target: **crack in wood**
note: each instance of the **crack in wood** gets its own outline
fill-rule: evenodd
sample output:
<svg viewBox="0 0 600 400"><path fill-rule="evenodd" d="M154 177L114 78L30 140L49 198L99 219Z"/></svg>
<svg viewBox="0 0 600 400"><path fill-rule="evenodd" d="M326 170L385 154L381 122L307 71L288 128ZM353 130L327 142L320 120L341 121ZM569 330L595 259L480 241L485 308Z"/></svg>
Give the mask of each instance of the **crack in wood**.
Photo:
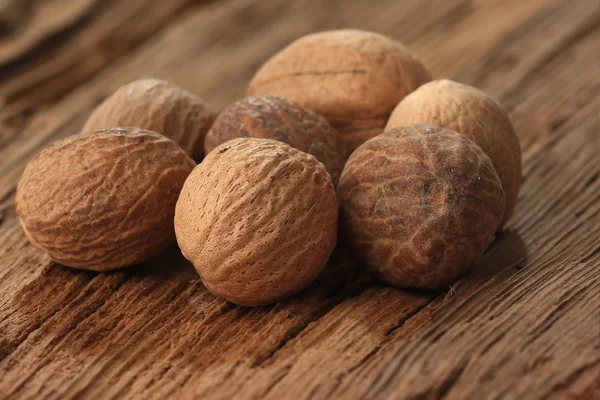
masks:
<svg viewBox="0 0 600 400"><path fill-rule="evenodd" d="M68 305L64 303L63 307L59 307L49 314L49 316L35 324L30 329L23 331L14 343L6 341L0 349L0 362L9 356L19 348L29 337L40 329L45 322L52 318L64 308ZM17 309L16 308L13 312L4 316L0 320L1 323L6 321L15 314ZM54 262L50 260L40 267L43 271L55 264ZM17 300L17 296L13 299Z"/></svg>
<svg viewBox="0 0 600 400"><path fill-rule="evenodd" d="M275 348L265 356L256 359L252 364L252 368L259 368L263 367L273 360L279 352L287 346L307 329L310 325L318 322L320 318L321 318L344 301L356 296L357 296L368 287L368 281L359 280L342 289L337 295L334 295L325 307L316 310L307 320L307 321L295 329L289 332Z"/></svg>
<svg viewBox="0 0 600 400"><path fill-rule="evenodd" d="M582 258L581 261L583 263L588 263L591 259L596 258L596 256L600 255L600 243L596 248L592 250L589 254Z"/></svg>
<svg viewBox="0 0 600 400"><path fill-rule="evenodd" d="M208 325L215 321L226 314L236 311L241 315L247 314L250 310L240 307L228 302L222 301L221 306L204 318L204 322ZM176 288L176 292L172 293L175 297L173 300L168 302L168 306L177 309L179 303L184 301L183 296L191 296L202 284L195 283L190 286L183 282L179 282ZM140 331L146 329L146 327L154 325L161 322L163 326L167 326L179 318L177 314L170 314L165 318L164 313L159 313L147 321L143 322ZM116 361L120 359L121 355L124 351L108 354L109 348L107 347L102 354L97 355L98 359L108 359ZM113 398L122 398L124 394L135 382L135 376L132 376L120 390L113 394ZM75 397L85 397L85 393L89 391L94 382L92 378L87 384L71 392L75 393ZM173 364L169 364L167 368L164 368L161 372L155 379L155 383L159 381L166 374L173 368ZM112 368L112 363L107 362L101 370L96 372L95 375L99 376L106 372ZM148 349L142 346L136 350L135 354L139 354ZM197 342L201 340L206 336L202 335L197 338ZM163 344L162 349L166 350L167 346ZM160 305L161 301L157 301L156 306ZM129 340L134 341L135 337ZM180 312L185 311L180 308ZM146 363L146 368L150 365ZM151 385L146 388L150 389ZM172 350L171 346L168 350ZM157 351L160 349L153 349Z"/></svg>
<svg viewBox="0 0 600 400"><path fill-rule="evenodd" d="M384 333L382 341L376 346L353 366L337 376L326 398L333 398L336 391L344 378L365 365L378 353L385 344L391 342L393 335L405 326L405 323L413 318L418 316L424 309L428 308L440 298L433 298L433 299L409 313L405 317L401 318L398 322Z"/></svg>
<svg viewBox="0 0 600 400"><path fill-rule="evenodd" d="M263 394L263 398L266 398L271 391L288 375L292 368L292 365L288 365L284 367L282 372L265 390Z"/></svg>
<svg viewBox="0 0 600 400"><path fill-rule="evenodd" d="M433 394L434 397L440 399L444 399L449 393L453 386L463 373L468 363L466 362L461 364L456 368L452 372L447 378L443 381L439 390L432 393L428 393L424 396L427 398Z"/></svg>
<svg viewBox="0 0 600 400"><path fill-rule="evenodd" d="M63 341L69 332L74 330L88 319L108 301L131 276L129 276L118 284L110 295L106 297L97 305L91 308L82 314L82 318L77 320L74 324L71 323L70 327L67 327L67 331L64 335L50 339L49 346L53 348L53 350L43 356L41 362L34 368L28 371L27 375L18 385L14 387L12 393L9 391L9 395L14 395L23 388L26 383L31 380L38 371L46 365L43 361L49 362L54 351L56 351L56 347ZM18 350L27 340L30 337L40 330L44 325L51 318L55 316L61 311L71 304L67 303L51 315L51 317L45 320L34 330L28 333L27 338L16 347L12 353ZM77 297L81 299L85 298L85 287L84 291ZM85 286L88 287L94 281L92 280Z"/></svg>
<svg viewBox="0 0 600 400"><path fill-rule="evenodd" d="M592 369L599 368L600 370L600 362L597 358L595 361L582 365L581 367L575 370L570 374L562 381L552 386L551 391L556 393L563 389L567 388L571 385L582 375L587 371Z"/></svg>
<svg viewBox="0 0 600 400"><path fill-rule="evenodd" d="M585 187L588 188L595 184L597 182L600 175L600 172L596 172L595 174L591 176L585 184Z"/></svg>

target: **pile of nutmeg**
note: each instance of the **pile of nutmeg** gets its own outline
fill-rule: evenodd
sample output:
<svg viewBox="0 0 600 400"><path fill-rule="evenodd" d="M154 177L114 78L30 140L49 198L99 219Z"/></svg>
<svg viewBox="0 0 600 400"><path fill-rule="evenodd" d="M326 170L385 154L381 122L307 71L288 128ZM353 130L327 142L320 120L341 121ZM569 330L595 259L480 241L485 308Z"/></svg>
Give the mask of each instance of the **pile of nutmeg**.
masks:
<svg viewBox="0 0 600 400"><path fill-rule="evenodd" d="M513 215L520 183L521 154L514 128L499 104L480 90L448 80L436 80L404 46L380 34L355 30L341 30L311 34L297 40L264 63L247 88L248 96L224 109L216 118L204 101L193 94L162 80L143 79L121 87L93 111L82 133L54 142L28 163L16 192L16 207L23 229L32 243L66 266L104 272L140 263L169 247L176 240L184 256L192 262L209 291L240 305L260 305L275 302L308 286L325 266L338 241L343 243L366 272L393 286L415 288L444 288L476 265L500 227Z"/></svg>

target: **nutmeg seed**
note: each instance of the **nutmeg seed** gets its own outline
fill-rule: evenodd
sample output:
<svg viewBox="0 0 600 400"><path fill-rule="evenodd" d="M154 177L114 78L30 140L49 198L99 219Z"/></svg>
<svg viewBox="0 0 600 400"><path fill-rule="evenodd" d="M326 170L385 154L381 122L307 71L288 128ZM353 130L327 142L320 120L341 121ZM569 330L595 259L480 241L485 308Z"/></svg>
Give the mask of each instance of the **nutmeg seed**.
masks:
<svg viewBox="0 0 600 400"><path fill-rule="evenodd" d="M505 206L505 196L492 162L477 145L458 133L432 125L416 125L411 127L398 127L385 132L361 145L349 159L342 174L338 188L343 230L356 260L365 266L368 272L390 284L401 287L434 289L449 285L462 274L471 269L484 253L502 219Z"/></svg>
<svg viewBox="0 0 600 400"><path fill-rule="evenodd" d="M249 96L231 105L220 113L205 139L205 153L207 154L219 145L229 140L240 137L249 137L279 140L314 156L325 165L332 178L334 185L337 185L345 160L338 132L328 123L326 119L307 109L275 96L261 96L257 97Z"/></svg>
<svg viewBox="0 0 600 400"><path fill-rule="evenodd" d="M281 142L269 139L237 138L216 147L194 170L186 181L176 206L175 229L178 243L184 256L193 263L207 289L216 295L240 305L256 306L274 302L301 290L314 280L326 264L336 244L338 208L334 186L323 165L312 156Z"/></svg>
<svg viewBox="0 0 600 400"><path fill-rule="evenodd" d="M390 114L399 101L432 77L416 58L402 45L380 34L357 30L335 30L307 35L295 41L275 55L262 66L250 83L247 91L248 95L277 95L310 109L325 117L341 134L349 154L366 140L382 132Z"/></svg>
<svg viewBox="0 0 600 400"><path fill-rule="evenodd" d="M52 144L42 151L29 162L19 183L16 195L16 208L21 224L31 243L46 252L53 260L70 267L99 271L106 271L139 263L160 252L175 241L173 219L177 198L185 180L195 164L176 143L157 133L136 128L108 130L68 137Z"/></svg>
<svg viewBox="0 0 600 400"><path fill-rule="evenodd" d="M386 130L399 126L411 125L418 123L428 123L435 124L462 134L480 146L493 162L504 189L507 201L506 210L503 220L505 223L513 214L516 206L521 177L521 152L518 137L506 113L498 103L483 92L473 87L448 80L437 80L425 84L409 95L397 105L386 126Z"/></svg>
<svg viewBox="0 0 600 400"><path fill-rule="evenodd" d="M137 127L159 133L171 139L181 146L184 151L198 162L202 159L204 138L214 119L214 115L203 100L194 94L166 81L154 79L141 79L122 86L118 89L94 110L83 129L83 133L119 127Z"/></svg>

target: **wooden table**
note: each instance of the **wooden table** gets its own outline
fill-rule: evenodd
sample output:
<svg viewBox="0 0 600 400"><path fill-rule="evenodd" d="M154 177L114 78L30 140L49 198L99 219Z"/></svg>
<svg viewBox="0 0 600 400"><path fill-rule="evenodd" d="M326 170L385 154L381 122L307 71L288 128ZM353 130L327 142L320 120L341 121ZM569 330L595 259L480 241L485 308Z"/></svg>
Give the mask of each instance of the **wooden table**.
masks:
<svg viewBox="0 0 600 400"><path fill-rule="evenodd" d="M0 363L0 399L103 398L329 399L333 398L434 399L506 399L598 398L600 394L600 332L599 47L600 17L597 0L378 1L249 0L198 2L186 0L0 0ZM262 62L293 39L310 32L345 27L379 31L407 44L437 77L447 77L479 87L504 103L518 131L523 151L523 181L517 213L473 272L444 293L405 291L383 286L360 275L342 250L337 252L323 275L309 289L274 306L253 309L234 306L207 293L193 268L173 249L145 265L112 273L83 272L56 265L27 242L14 212L14 189L28 159L48 143L79 131L91 110L118 86L139 77L162 77L196 92L218 109L243 95L247 82Z"/></svg>

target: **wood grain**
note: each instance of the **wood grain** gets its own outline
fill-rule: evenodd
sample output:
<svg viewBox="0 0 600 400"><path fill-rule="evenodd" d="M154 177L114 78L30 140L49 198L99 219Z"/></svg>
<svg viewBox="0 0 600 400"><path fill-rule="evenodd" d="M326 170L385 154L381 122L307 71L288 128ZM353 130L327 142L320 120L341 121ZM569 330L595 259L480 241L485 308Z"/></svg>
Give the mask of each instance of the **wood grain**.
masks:
<svg viewBox="0 0 600 400"><path fill-rule="evenodd" d="M10 1L0 16L0 399L68 398L350 398L592 398L600 396L600 234L599 127L600 87L596 41L600 26L596 2L521 0L396 2L385 0L376 4L335 0L194 2L180 0L158 8L146 0L128 2L69 0L70 10L40 24L39 19L62 1ZM148 263L132 269L103 274L72 270L55 264L28 243L19 226L13 207L14 189L29 158L50 141L78 132L94 106L121 84L142 77L164 78L191 89L219 109L243 95L247 81L262 62L292 39L309 32L340 27L371 29L390 35L413 49L437 77L449 77L477 86L504 102L517 129L524 152L523 181L516 216L499 235L475 272L463 278L446 293L396 290L365 278L340 247L318 281L298 295L270 307L252 309L234 306L207 293L194 270L174 248Z"/></svg>
<svg viewBox="0 0 600 400"><path fill-rule="evenodd" d="M0 41L0 105L4 105L0 111L0 146L5 144L18 133L26 121L26 116L35 109L61 98L66 93L150 38L159 24L167 23L190 7L192 0L175 0L167 2L162 7L148 7L148 0L110 1L90 0L69 0L66 6L64 1L52 0L39 1L11 0L6 10L14 16L12 24L18 27L10 30L8 35Z"/></svg>

